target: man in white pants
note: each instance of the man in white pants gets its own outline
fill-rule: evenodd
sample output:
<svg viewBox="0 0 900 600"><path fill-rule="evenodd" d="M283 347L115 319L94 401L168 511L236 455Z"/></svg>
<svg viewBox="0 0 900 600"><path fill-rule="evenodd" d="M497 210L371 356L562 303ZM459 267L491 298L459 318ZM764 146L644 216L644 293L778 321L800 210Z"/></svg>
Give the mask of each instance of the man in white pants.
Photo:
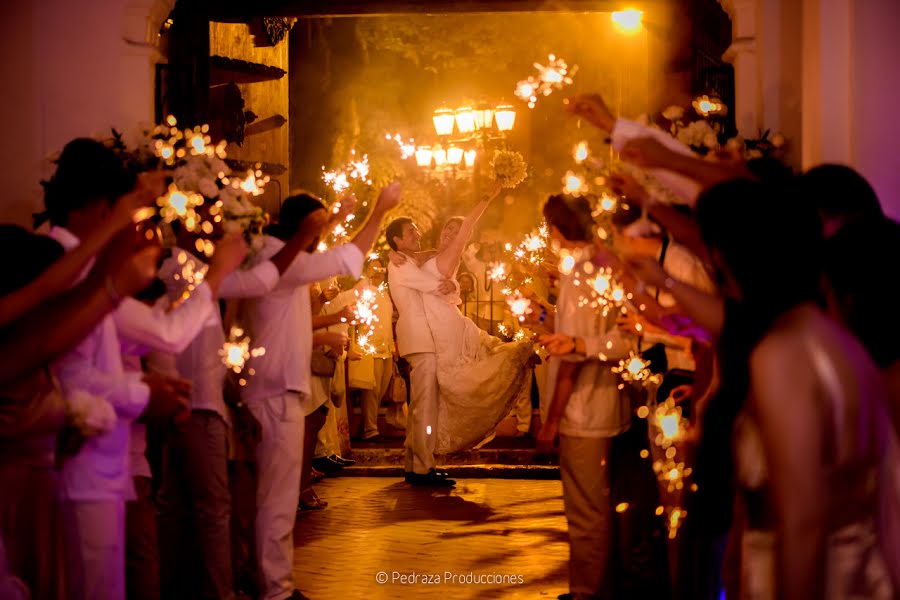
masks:
<svg viewBox="0 0 900 600"><path fill-rule="evenodd" d="M427 321L422 297L423 293L447 293L453 289L453 283L446 279L436 284L433 276L420 271L413 255L421 249L421 236L415 224L407 217L400 217L391 222L386 231L387 242L393 250L407 255L410 259L402 265L389 264L388 271L390 293L399 314L396 330L398 350L401 357L405 357L411 367L411 397L406 440L406 480L413 485L451 487L456 484L443 472L436 471L434 456L438 411L439 392L437 379L435 347Z"/></svg>
<svg viewBox="0 0 900 600"><path fill-rule="evenodd" d="M242 398L262 426L261 440L257 448L257 495L256 546L263 600L301 599L306 597L293 585L293 533L299 501L306 416L316 409L311 393L312 316L309 289L310 284L337 275L361 276L365 256L372 247L379 232L384 214L399 202L400 186L394 182L382 191L369 220L352 242L315 254L319 236L326 226L328 215L325 205L309 194L302 193L287 198L282 205L278 224L266 238L257 258L264 260L274 255L284 246L284 241L302 229L311 234L307 252L300 252L281 276L275 288L267 295L247 302L241 324L248 328L254 345L266 348L265 357L252 363L255 371L242 391Z"/></svg>

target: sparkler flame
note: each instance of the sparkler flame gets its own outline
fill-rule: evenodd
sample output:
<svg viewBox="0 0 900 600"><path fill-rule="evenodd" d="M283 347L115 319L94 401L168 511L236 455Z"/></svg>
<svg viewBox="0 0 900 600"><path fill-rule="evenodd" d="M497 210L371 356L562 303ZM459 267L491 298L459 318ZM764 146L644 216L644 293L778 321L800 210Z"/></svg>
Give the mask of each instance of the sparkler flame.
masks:
<svg viewBox="0 0 900 600"><path fill-rule="evenodd" d="M534 63L534 67L537 71L537 75L531 75L526 79L518 81L515 92L515 96L528 103L529 108L534 108L539 96L548 96L556 89L561 89L565 86L573 83L572 77L577 70L577 66L569 68L566 62L550 53L546 66L539 63Z"/></svg>

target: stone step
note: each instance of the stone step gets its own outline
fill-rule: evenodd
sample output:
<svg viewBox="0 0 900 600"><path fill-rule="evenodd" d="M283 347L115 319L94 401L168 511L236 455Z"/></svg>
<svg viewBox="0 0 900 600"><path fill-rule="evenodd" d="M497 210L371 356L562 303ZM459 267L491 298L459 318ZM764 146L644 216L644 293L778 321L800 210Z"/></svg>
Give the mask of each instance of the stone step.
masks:
<svg viewBox="0 0 900 600"><path fill-rule="evenodd" d="M458 479L504 479L559 480L559 467L551 465L513 465L491 464L473 464L447 465L439 464L440 468L448 472L451 478ZM404 477L404 467L400 466L385 466L359 465L342 469L335 477L377 477L400 478Z"/></svg>

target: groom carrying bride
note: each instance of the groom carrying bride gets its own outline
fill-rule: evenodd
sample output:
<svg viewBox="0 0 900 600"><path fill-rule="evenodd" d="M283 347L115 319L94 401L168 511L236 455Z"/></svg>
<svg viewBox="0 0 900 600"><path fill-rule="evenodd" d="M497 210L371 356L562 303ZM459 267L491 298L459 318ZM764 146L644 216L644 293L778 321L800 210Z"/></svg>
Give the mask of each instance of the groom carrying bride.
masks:
<svg viewBox="0 0 900 600"><path fill-rule="evenodd" d="M422 294L448 294L456 289L450 279L438 280L423 271L412 257L421 250L421 233L409 217L399 217L391 222L386 229L386 238L391 249L410 258L402 266L391 263L388 268L389 289L399 315L396 327L396 336L399 355L407 360L411 367L410 405L405 445L406 455L405 463L406 481L414 485L445 487L453 487L456 482L447 478L447 473L436 471L434 455L436 443L439 392L434 341L427 323Z"/></svg>
<svg viewBox="0 0 900 600"><path fill-rule="evenodd" d="M451 217L442 228L437 251L420 252L420 234L409 218L398 218L389 225L385 235L393 250L388 271L391 294L398 309L397 340L401 356L405 356L412 366L410 415L407 429L406 458L407 481L416 485L449 487L454 484L443 474L434 470L434 453L449 454L475 446L489 435L521 396L530 392L530 369L533 352L531 341L505 343L480 329L460 312L459 288L454 280L465 247L479 218L501 190L499 185L472 207L466 217Z"/></svg>

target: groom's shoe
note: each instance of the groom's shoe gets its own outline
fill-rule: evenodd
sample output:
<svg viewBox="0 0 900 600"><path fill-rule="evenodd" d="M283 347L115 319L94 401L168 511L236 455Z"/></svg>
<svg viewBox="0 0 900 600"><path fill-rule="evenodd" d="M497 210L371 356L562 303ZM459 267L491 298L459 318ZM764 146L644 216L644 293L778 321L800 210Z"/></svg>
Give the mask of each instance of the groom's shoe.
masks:
<svg viewBox="0 0 900 600"><path fill-rule="evenodd" d="M438 475L436 471L433 469L426 474L411 473L407 481L414 486L431 487L453 487L457 484L454 480Z"/></svg>
<svg viewBox="0 0 900 600"><path fill-rule="evenodd" d="M350 467L355 465L356 461L348 459L344 459L343 457L338 456L335 454L328 457L333 461L339 464L343 467Z"/></svg>
<svg viewBox="0 0 900 600"><path fill-rule="evenodd" d="M404 472L404 478L406 483L412 483L412 481L415 477L417 473L406 471L408 472ZM440 470L433 470L433 473L437 476L446 479L450 476L449 472Z"/></svg>

